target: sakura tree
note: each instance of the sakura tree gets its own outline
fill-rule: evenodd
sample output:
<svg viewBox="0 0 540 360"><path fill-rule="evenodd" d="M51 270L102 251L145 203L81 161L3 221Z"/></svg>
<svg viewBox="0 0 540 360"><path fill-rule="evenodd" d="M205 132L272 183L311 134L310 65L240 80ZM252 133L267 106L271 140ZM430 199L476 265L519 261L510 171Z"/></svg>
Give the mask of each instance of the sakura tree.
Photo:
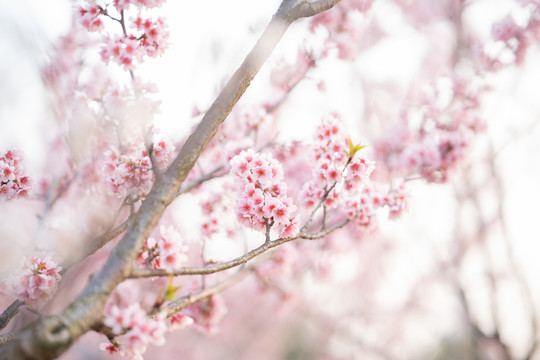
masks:
<svg viewBox="0 0 540 360"><path fill-rule="evenodd" d="M503 74L524 69L538 35L539 1L500 1L501 16L495 12L484 34L474 26L487 6L486 1L322 0L273 0L277 10L265 27L251 32L259 37L239 67L221 85L218 78L208 86L218 86L214 100L182 97L192 110L188 120L161 111L159 87L152 83L148 65L166 58L175 47L164 0L116 0L74 2L71 28L48 49L49 56L39 64L49 114L43 120L41 141L46 144L46 154L33 155L31 146L23 152L16 144L0 145L0 205L4 214L2 236L6 241L0 287L4 309L0 317L0 359L81 358L89 352L95 358L166 358L181 354L192 359L217 357L206 344L220 344L221 358L399 358L405 351L415 358L434 358L429 350L440 345L439 358L534 359L538 344L538 322L533 291L505 231L504 186L496 158L501 147L491 132L489 102L504 89ZM436 188L452 191L451 202L431 201L432 212L442 204L456 209L452 238L443 245L429 239L428 254L421 258L429 270L418 274L400 291L383 274L395 274L399 234L409 234L422 192ZM398 35L414 33L423 43L408 48L419 53L417 70L404 71L405 80L377 75L377 58ZM505 333L504 287L509 278L520 298L524 342ZM453 309L464 318L420 322L414 309L429 315L430 306ZM483 265L488 292L476 292L469 279L471 263ZM477 294L485 295L489 310L476 310ZM462 335L451 345L443 339L457 329ZM435 329L429 340L415 326ZM310 318L316 330L306 330L301 318ZM27 165L25 157L39 158L38 166ZM224 353L227 340L239 348ZM504 256L493 254L500 245L505 247ZM421 242L414 234L405 243ZM421 219L421 228L429 228L429 221Z"/></svg>

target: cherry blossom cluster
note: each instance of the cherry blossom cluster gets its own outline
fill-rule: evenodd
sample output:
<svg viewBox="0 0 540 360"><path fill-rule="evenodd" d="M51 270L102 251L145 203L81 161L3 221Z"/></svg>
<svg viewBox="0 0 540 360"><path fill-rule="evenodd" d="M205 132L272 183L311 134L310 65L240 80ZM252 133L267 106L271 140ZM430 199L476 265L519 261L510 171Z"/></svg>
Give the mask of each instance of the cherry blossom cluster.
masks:
<svg viewBox="0 0 540 360"><path fill-rule="evenodd" d="M104 164L103 171L105 178L107 187L110 193L121 197L125 197L129 195L138 195L145 196L149 191L152 185L153 177L151 166L151 162L146 149L133 148L125 154L121 155L114 149L112 148L104 152Z"/></svg>
<svg viewBox="0 0 540 360"><path fill-rule="evenodd" d="M41 68L41 75L46 85L52 89L56 95L60 98L71 96L75 93L75 89L78 83L81 70L83 63L80 59L82 50L91 45L91 42L88 38L88 32L83 29L76 27L60 38L58 42L54 46L54 54L47 65Z"/></svg>
<svg viewBox="0 0 540 360"><path fill-rule="evenodd" d="M481 132L485 129L484 120L479 116L480 99L486 90L477 79L465 81L460 76L454 75L441 78L429 87L417 107L411 106L407 114L400 123L380 140L375 142L376 156L381 159L391 173L406 177L417 173L431 182L445 182L460 161L464 159L474 134Z"/></svg>
<svg viewBox="0 0 540 360"><path fill-rule="evenodd" d="M269 227L277 229L281 236L292 236L298 232L298 217L292 214L297 210L291 198L286 195L287 186L283 181L283 171L280 163L271 156L263 153L257 153L251 149L240 153L230 161L231 171L239 180L240 186L240 192L236 207L236 213L240 222L246 226L255 230L264 231Z"/></svg>
<svg viewBox="0 0 540 360"><path fill-rule="evenodd" d="M322 124L318 127L316 135L316 142L314 146L314 152L316 163L313 173L313 179L305 184L300 193L302 203L308 207L315 207L324 197L324 205L331 208L340 205L345 195L349 196L358 192L368 180L375 167L374 162L353 155L362 147L354 146L344 131L342 123L334 115L323 119Z"/></svg>
<svg viewBox="0 0 540 360"><path fill-rule="evenodd" d="M0 158L0 201L8 200L14 198L27 196L31 190L31 185L30 178L23 173L22 160L23 160L22 155L19 151L13 149L5 151Z"/></svg>
<svg viewBox="0 0 540 360"><path fill-rule="evenodd" d="M134 359L142 359L142 355L149 344L162 345L165 343L165 336L167 329L166 316L166 312L161 312L152 317L148 316L146 311L142 308L138 302L127 304L124 303L116 304L109 303L104 313L105 317L104 324L109 327L115 335L122 335L119 339L111 343L102 343L99 349L113 353L118 352L122 355Z"/></svg>
<svg viewBox="0 0 540 360"><path fill-rule="evenodd" d="M53 296L57 289L58 283L61 277L60 272L63 269L59 266L48 256L42 258L34 256L24 262L22 273L19 276L11 278L4 282L0 288L0 293L4 293L9 294L28 304L32 305L49 300Z"/></svg>
<svg viewBox="0 0 540 360"><path fill-rule="evenodd" d="M403 183L396 188L388 192L382 191L380 185L372 183L368 183L362 190L359 197L348 198L345 202L344 208L349 219L356 218L356 223L365 228L374 228L377 209L381 208L386 206L389 210L389 219L398 219L406 209L407 201L407 195L405 187Z"/></svg>
<svg viewBox="0 0 540 360"><path fill-rule="evenodd" d="M148 8L148 9L162 6L164 4L165 0L114 0L114 6L119 10L127 10L132 5L139 9Z"/></svg>
<svg viewBox="0 0 540 360"><path fill-rule="evenodd" d="M162 170L167 168L173 160L176 148L169 140L161 139L154 144L153 149L153 153L158 166Z"/></svg>
<svg viewBox="0 0 540 360"><path fill-rule="evenodd" d="M193 319L193 324L196 329L206 334L215 334L219 329L218 324L228 311L225 300L221 294L216 294L186 308L184 316L187 316L191 319Z"/></svg>
<svg viewBox="0 0 540 360"><path fill-rule="evenodd" d="M203 222L201 226L201 232L204 238L208 238L217 233L218 233L221 227L226 226L220 222L220 217L221 211L225 210L221 204L222 200L222 194L218 193L213 193L205 200L201 202L201 206L203 217Z"/></svg>
<svg viewBox="0 0 540 360"><path fill-rule="evenodd" d="M219 180L220 185L216 184L220 191L213 190L208 192L199 202L202 215L201 217L200 232L203 242L213 238L221 239L224 237L231 239L237 238L238 234L241 230L235 220L234 203L235 199L229 195L237 192L234 182L232 182L230 176ZM209 263L220 259L220 252L206 251L207 247L203 244L203 261ZM213 249L212 244L209 249Z"/></svg>
<svg viewBox="0 0 540 360"><path fill-rule="evenodd" d="M326 41L325 46L327 50L334 48L338 49L338 57L343 60L352 60L360 53L365 35L358 25L354 14L359 12L364 13L368 11L376 0L345 0L330 10L321 13L311 19L310 29L313 33L320 27L327 29L329 35Z"/></svg>
<svg viewBox="0 0 540 360"><path fill-rule="evenodd" d="M126 153L120 154L116 149L110 148L103 153L104 158L103 173L105 177L105 182L110 193L122 198L131 195L145 196L150 190L154 180L151 161L147 150L135 144L133 144ZM175 148L172 144L165 140L160 140L154 146L154 153L157 164L161 169L165 168L170 162L173 156Z"/></svg>
<svg viewBox="0 0 540 360"><path fill-rule="evenodd" d="M491 36L496 44L484 44L478 54L479 61L483 70L494 72L512 64L519 65L524 61L527 49L539 40L540 16L540 3L535 0L520 0L518 3L520 7L519 12L519 16L523 21L516 21L516 17L511 13L507 15L492 25L491 32ZM510 58L505 55L511 54Z"/></svg>
<svg viewBox="0 0 540 360"><path fill-rule="evenodd" d="M106 14L106 10L100 6L96 4L87 4L87 5L79 7L78 17L81 24L90 31L93 32L101 31L104 27L102 19L102 15Z"/></svg>
<svg viewBox="0 0 540 360"><path fill-rule="evenodd" d="M164 227L166 226L161 225L159 230L160 234L157 240L152 237L148 238L140 252L137 261L140 266L159 269L172 270L177 268L188 260L187 253L189 249L185 242L182 239L178 231L172 226Z"/></svg>
<svg viewBox="0 0 540 360"><path fill-rule="evenodd" d="M145 57L153 58L162 54L168 46L167 42L169 34L164 19L160 17L154 18L146 15L144 10L162 5L164 1L160 0L150 1L131 1L117 0L111 5L92 2L79 8L78 21L91 32L101 32L104 28L104 19L108 18L120 23L122 31L121 35L114 35L104 34L101 52L102 60L106 63L112 60L127 70L133 70L135 63L141 63ZM137 15L128 19L131 23L127 26L124 12L131 8L131 4L136 9Z"/></svg>
<svg viewBox="0 0 540 360"><path fill-rule="evenodd" d="M284 62L279 64L272 72L270 77L270 81L272 85L286 93L292 90L292 89L298 82L304 78L309 70L314 67L316 63L314 55L303 49L300 49L297 54L296 63L290 64Z"/></svg>
<svg viewBox="0 0 540 360"><path fill-rule="evenodd" d="M156 312L165 301L172 299L166 295L160 298L152 304L142 304L149 298L140 292L140 286L133 286L132 281L126 281L117 286L106 305L104 311L104 325L110 328L115 337L108 342L100 344L100 349L111 353L117 353L135 359L142 359L142 355L149 344L161 345L165 344L165 335L167 331L184 328L189 325L193 324L194 320L187 313L178 313L167 318L166 312L162 311ZM173 287L170 279L166 294L173 295L178 288ZM153 309L150 313L145 307Z"/></svg>
<svg viewBox="0 0 540 360"><path fill-rule="evenodd" d="M101 58L106 64L111 60L122 66L127 70L133 70L135 63L142 63L145 56L152 58L156 57L162 54L167 48L168 32L164 21L161 17L154 20L150 19L144 19L139 16L134 20L133 25L136 35L132 34L125 36L114 36L116 37L106 36L103 40L104 44L101 49Z"/></svg>

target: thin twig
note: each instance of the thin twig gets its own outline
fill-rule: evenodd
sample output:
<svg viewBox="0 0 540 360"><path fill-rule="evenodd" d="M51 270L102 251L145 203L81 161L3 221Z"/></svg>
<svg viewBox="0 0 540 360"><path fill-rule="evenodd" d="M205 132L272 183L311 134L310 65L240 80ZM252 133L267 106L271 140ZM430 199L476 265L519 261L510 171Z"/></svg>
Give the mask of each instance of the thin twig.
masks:
<svg viewBox="0 0 540 360"><path fill-rule="evenodd" d="M321 199L317 205L312 211L309 217L301 228L300 233L304 232L312 221L315 214L318 210L323 204L327 198L329 194L334 188L338 182L334 182L330 188L326 190Z"/></svg>
<svg viewBox="0 0 540 360"><path fill-rule="evenodd" d="M321 239L332 232L345 226L354 219L347 219L337 224L322 231L313 234L301 233L292 237L286 237L263 243L262 245L244 254L229 261L224 262L201 267L183 267L171 270L157 269L133 269L129 277L134 278L156 277L173 275L177 276L184 275L190 275L211 274L229 269L243 264L273 248L288 242L300 239L313 240Z"/></svg>
<svg viewBox="0 0 540 360"><path fill-rule="evenodd" d="M183 187L177 192L176 197L181 195L182 194L187 193L205 182L210 180L221 176L225 174L217 174L225 167L222 165L220 165L210 172L204 175Z"/></svg>
<svg viewBox="0 0 540 360"><path fill-rule="evenodd" d="M0 330L6 327L14 316L17 314L20 309L21 306L25 303L19 300L15 300L13 303L8 306L0 316Z"/></svg>
<svg viewBox="0 0 540 360"><path fill-rule="evenodd" d="M180 298L170 303L166 306L166 310L169 316L173 315L193 304L217 293L221 292L226 289L237 283L241 280L251 272L251 267L246 267L237 272L223 281L213 286L202 289L196 292Z"/></svg>

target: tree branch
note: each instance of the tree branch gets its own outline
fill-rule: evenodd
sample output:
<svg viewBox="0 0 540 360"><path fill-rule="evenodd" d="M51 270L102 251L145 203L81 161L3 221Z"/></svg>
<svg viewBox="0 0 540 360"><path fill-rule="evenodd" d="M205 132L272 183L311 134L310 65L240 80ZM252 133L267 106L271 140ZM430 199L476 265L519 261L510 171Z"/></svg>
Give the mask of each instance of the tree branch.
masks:
<svg viewBox="0 0 540 360"><path fill-rule="evenodd" d="M182 297L166 305L165 310L168 316L172 316L189 306L208 297L218 293L232 286L240 281L252 271L255 269L252 267L247 267L241 269L229 277L214 285L206 288L203 288L195 292ZM103 323L103 316L99 322L91 329L106 336L110 339L114 338L120 334L113 333L112 329L107 326ZM10 341L10 338L6 336L6 340L0 335L0 343ZM122 332L121 335L126 332Z"/></svg>
<svg viewBox="0 0 540 360"><path fill-rule="evenodd" d="M91 255L101 248L111 240L115 238L127 229L130 219L130 217L123 222L105 233L93 239L90 245L84 255L79 257L71 258L66 262L62 264L62 269L59 273L63 274L72 266L82 260ZM25 303L17 299L11 304L4 311L0 316L0 330L6 327L13 318L19 311L21 306L25 304ZM8 338L13 340L13 335ZM0 341L1 344L7 341Z"/></svg>
<svg viewBox="0 0 540 360"><path fill-rule="evenodd" d="M0 330L6 327L7 325L11 320L18 312L19 311L21 306L25 303L19 300L15 300L13 303L8 306L0 316Z"/></svg>
<svg viewBox="0 0 540 360"><path fill-rule="evenodd" d="M174 275L174 276L187 275L207 275L222 271L244 264L258 256L273 248L288 242L300 239L314 240L322 238L334 231L347 225L353 219L348 219L315 234L300 233L293 237L286 237L267 242L243 255L222 263L199 267L182 267L174 270L154 269L134 269L129 277L134 278L156 277Z"/></svg>
<svg viewBox="0 0 540 360"><path fill-rule="evenodd" d="M205 288L193 293L173 301L167 305L166 310L169 316L171 316L175 314L189 306L205 298L220 292L226 289L235 284L241 280L248 275L252 268L248 267L240 270L223 281L213 286Z"/></svg>

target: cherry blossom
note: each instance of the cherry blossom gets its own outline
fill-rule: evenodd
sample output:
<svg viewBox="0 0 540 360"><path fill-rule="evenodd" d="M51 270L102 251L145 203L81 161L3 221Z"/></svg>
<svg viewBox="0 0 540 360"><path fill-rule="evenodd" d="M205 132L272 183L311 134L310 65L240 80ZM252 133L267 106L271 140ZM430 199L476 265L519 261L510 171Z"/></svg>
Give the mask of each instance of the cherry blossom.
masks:
<svg viewBox="0 0 540 360"><path fill-rule="evenodd" d="M24 175L22 163L22 155L18 150L12 149L4 152L0 159L0 201L7 200L15 198L28 196L31 190L31 181L28 175Z"/></svg>
<svg viewBox="0 0 540 360"><path fill-rule="evenodd" d="M47 301L54 295L61 277L60 272L63 269L53 261L49 255L42 258L34 256L25 262L20 276L10 278L0 289L4 292L16 297L25 303L33 305Z"/></svg>
<svg viewBox="0 0 540 360"><path fill-rule="evenodd" d="M92 32L97 32L103 30L104 26L103 22L100 15L105 14L105 10L98 5L93 4L89 4L86 6L81 6L79 9L79 20L83 26Z"/></svg>
<svg viewBox="0 0 540 360"><path fill-rule="evenodd" d="M151 162L147 151L138 149L134 147L126 154L122 155L113 149L106 150L104 154L105 159L103 171L106 181L110 193L122 197L129 195L146 195L150 189L152 185L153 174L151 170Z"/></svg>
<svg viewBox="0 0 540 360"><path fill-rule="evenodd" d="M250 149L241 153L230 160L231 171L239 180L240 192L236 208L237 217L241 223L253 229L263 231L268 227L276 226L282 235L295 233L297 226L297 220L292 214L297 210L291 199L286 194L286 185L283 181L283 171L279 162L269 155L254 152Z"/></svg>
<svg viewBox="0 0 540 360"><path fill-rule="evenodd" d="M165 341L164 336L167 330L167 326L165 321L166 313L160 313L150 319L145 310L141 308L140 304L135 302L127 306L123 306L113 305L108 307L105 316L104 324L112 329L114 334L122 336L117 338L118 344L103 344L99 348L110 353L119 352L123 355L133 359L142 359L142 355L149 344L163 345Z"/></svg>
<svg viewBox="0 0 540 360"><path fill-rule="evenodd" d="M162 224L159 229L159 237L157 240L151 237L146 241L144 246L140 252L137 260L140 265L145 267L148 266L155 268L165 269L171 270L176 268L187 261L188 257L187 256L188 247L181 237L179 232L172 226L165 227Z"/></svg>
<svg viewBox="0 0 540 360"><path fill-rule="evenodd" d="M101 52L101 58L106 63L112 60L126 70L133 71L135 64L143 62L145 57L153 58L162 54L168 45L168 32L165 20L161 17L153 18L143 14L142 10L162 6L163 0L142 1L116 0L114 4L115 12L108 5L91 2L79 8L77 20L91 32L103 33ZM121 25L122 35L112 35L104 31L104 21L116 22ZM130 9L131 4L139 10L137 16L130 17L128 25L124 12ZM128 33L127 29L134 29Z"/></svg>
<svg viewBox="0 0 540 360"><path fill-rule="evenodd" d="M370 176L374 169L375 165L373 161L355 156L355 151L351 141L346 135L341 122L334 116L330 116L323 119L317 130L316 137L317 141L314 146L314 156L317 161L313 172L313 179L305 184L300 193L302 203L309 207L315 206L324 198L324 205L333 209L341 204L343 190L350 196L359 192L368 181Z"/></svg>
<svg viewBox="0 0 540 360"><path fill-rule="evenodd" d="M204 333L211 334L218 332L218 323L228 312L223 296L221 294L217 294L189 307L185 311L186 315L193 319L193 324L196 329Z"/></svg>

